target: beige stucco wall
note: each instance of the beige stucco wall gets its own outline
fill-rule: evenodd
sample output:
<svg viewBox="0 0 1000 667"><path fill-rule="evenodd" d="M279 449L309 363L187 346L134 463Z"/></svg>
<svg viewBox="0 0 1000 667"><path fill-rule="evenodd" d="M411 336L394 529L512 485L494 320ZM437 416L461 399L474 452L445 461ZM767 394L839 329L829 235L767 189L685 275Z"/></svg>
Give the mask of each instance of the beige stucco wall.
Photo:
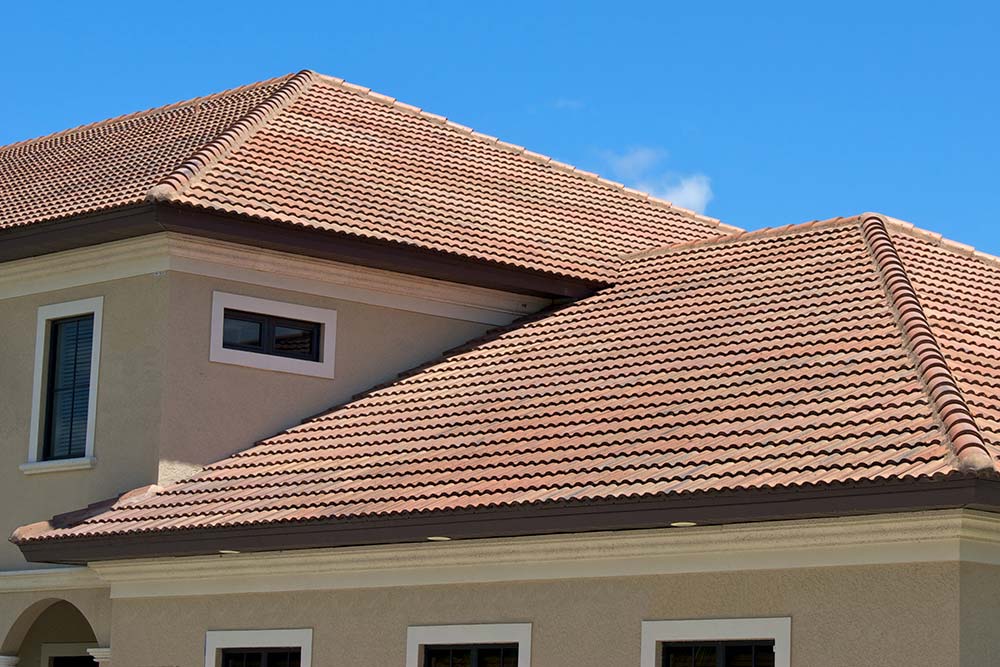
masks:
<svg viewBox="0 0 1000 667"><path fill-rule="evenodd" d="M1000 665L1000 566L964 562L961 566L961 618L960 616L962 658L961 663L962 667L977 667L987 665Z"/></svg>
<svg viewBox="0 0 1000 667"><path fill-rule="evenodd" d="M146 484L166 483L299 421L483 333L489 325L169 271L73 288L0 300L0 316L6 327L0 354L0 532L0 570L31 568L5 539L15 527L74 510ZM96 466L92 469L27 476L18 469L28 455L37 309L41 306L97 296L104 296L103 328L95 439ZM336 378L330 380L209 362L212 290L337 310Z"/></svg>
<svg viewBox="0 0 1000 667"><path fill-rule="evenodd" d="M102 645L108 645L111 633L111 610L112 606L109 589L85 589L50 591L0 592L0 655L31 655L37 653L39 644L43 642L73 643L93 640ZM31 665L28 661L22 660L22 665ZM85 619L85 625L79 619Z"/></svg>
<svg viewBox="0 0 1000 667"><path fill-rule="evenodd" d="M914 564L507 583L217 596L192 598L116 599L111 617L115 665L200 666L206 630L310 627L314 629L314 667L375 666L404 667L407 625L524 622L533 623L532 664L536 667L584 667L639 666L641 620L791 615L793 664L808 667L856 665L902 666L959 665L959 565L955 563Z"/></svg>
<svg viewBox="0 0 1000 667"><path fill-rule="evenodd" d="M165 479L176 464L206 464L300 422L304 418L334 406L367 389L481 334L489 326L453 319L180 273L170 272L170 304L171 332L169 337L160 458ZM212 291L216 291L337 310L336 377L332 380L209 362Z"/></svg>
<svg viewBox="0 0 1000 667"><path fill-rule="evenodd" d="M76 607L66 601L60 601L47 608L37 620L22 642L18 655L20 659L19 665L26 667L50 667L40 661L44 644L90 644L91 648L97 646L95 635L86 619Z"/></svg>
<svg viewBox="0 0 1000 667"><path fill-rule="evenodd" d="M4 323L5 333L0 351L0 471L0 569L26 567L17 549L5 540L16 526L50 518L54 514L71 511L152 481L156 474L156 441L159 433L166 344L168 290L166 276L147 275L58 291L0 300L0 318ZM31 475L24 475L17 467L28 459L37 313L40 306L103 295L103 326L95 434L96 465L93 469Z"/></svg>

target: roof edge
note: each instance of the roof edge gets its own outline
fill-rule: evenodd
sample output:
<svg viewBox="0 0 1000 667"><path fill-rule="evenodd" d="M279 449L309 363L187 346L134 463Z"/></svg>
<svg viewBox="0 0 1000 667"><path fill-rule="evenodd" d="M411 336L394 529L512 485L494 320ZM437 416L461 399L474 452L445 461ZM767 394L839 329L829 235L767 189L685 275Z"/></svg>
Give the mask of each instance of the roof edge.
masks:
<svg viewBox="0 0 1000 667"><path fill-rule="evenodd" d="M315 74L310 70L303 70L289 78L277 90L235 122L228 128L188 158L149 190L146 196L146 201L169 201L202 175L207 168L230 154L250 137L265 123L305 91L315 79Z"/></svg>
<svg viewBox="0 0 1000 667"><path fill-rule="evenodd" d="M879 273L907 347L917 363L919 374L930 396L933 408L944 427L960 471L980 474L997 472L996 466L974 417L965 400L934 335L932 329L889 233L885 217L875 212L860 215L862 235Z"/></svg>
<svg viewBox="0 0 1000 667"><path fill-rule="evenodd" d="M529 150L524 147L504 141L455 122L443 116L426 111L416 106L402 102L395 98L374 91L367 87L352 83L340 78L317 73L316 78L329 84L355 93L384 104L407 112L429 121L439 124L466 135L520 155L535 162L547 165L559 171L593 181L654 205L662 206L690 217L710 227L716 227L729 233L744 231L740 228L723 222L719 219L705 215L642 191L603 177L595 173L582 170L574 166L554 159L549 156Z"/></svg>

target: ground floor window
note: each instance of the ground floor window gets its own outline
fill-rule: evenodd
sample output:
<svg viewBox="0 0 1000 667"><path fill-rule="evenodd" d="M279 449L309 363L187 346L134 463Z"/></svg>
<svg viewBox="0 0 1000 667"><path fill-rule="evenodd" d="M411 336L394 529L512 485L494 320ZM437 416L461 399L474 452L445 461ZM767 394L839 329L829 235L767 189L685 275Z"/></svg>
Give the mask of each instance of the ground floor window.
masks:
<svg viewBox="0 0 1000 667"><path fill-rule="evenodd" d="M297 648L276 648L274 649L227 649L222 651L222 667L301 667L301 651Z"/></svg>
<svg viewBox="0 0 1000 667"><path fill-rule="evenodd" d="M412 626L408 628L406 667L530 667L531 643L531 623L505 623L500 624L443 625L437 626Z"/></svg>
<svg viewBox="0 0 1000 667"><path fill-rule="evenodd" d="M424 667L518 667L518 647L515 643L504 645L454 646L424 646Z"/></svg>
<svg viewBox="0 0 1000 667"><path fill-rule="evenodd" d="M733 641L731 642L664 643L662 647L662 667L775 667L774 641L749 642L743 641Z"/></svg>
<svg viewBox="0 0 1000 667"><path fill-rule="evenodd" d="M51 658L48 667L94 667L97 663L88 655L86 656L71 656L55 657Z"/></svg>
<svg viewBox="0 0 1000 667"><path fill-rule="evenodd" d="M254 630L210 631L206 633L205 652L205 667L311 667L312 641L312 629L275 629L273 630Z"/></svg>
<svg viewBox="0 0 1000 667"><path fill-rule="evenodd" d="M787 617L770 618L703 619L647 621L642 622L640 667L791 667L791 619Z"/></svg>

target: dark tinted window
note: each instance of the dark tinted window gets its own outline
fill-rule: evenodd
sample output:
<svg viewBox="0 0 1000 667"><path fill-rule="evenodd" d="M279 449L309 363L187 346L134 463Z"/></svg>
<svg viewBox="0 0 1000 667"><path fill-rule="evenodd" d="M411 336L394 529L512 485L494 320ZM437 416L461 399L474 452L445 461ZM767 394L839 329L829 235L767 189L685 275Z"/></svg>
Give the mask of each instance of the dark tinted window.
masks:
<svg viewBox="0 0 1000 667"><path fill-rule="evenodd" d="M663 659L662 663L663 667L775 667L773 642L717 642L715 643L686 643L664 644L662 650Z"/></svg>
<svg viewBox="0 0 1000 667"><path fill-rule="evenodd" d="M424 667L517 667L518 657L518 648L516 644L510 645L464 646L425 646L424 651Z"/></svg>
<svg viewBox="0 0 1000 667"><path fill-rule="evenodd" d="M300 667L301 650L297 648L279 648L277 649L228 649L223 651L221 663L222 667Z"/></svg>
<svg viewBox="0 0 1000 667"><path fill-rule="evenodd" d="M57 320L50 324L50 347L48 363L48 384L44 440L42 459L49 460L83 457L86 453L86 437L87 433L94 318L93 313L88 315Z"/></svg>
<svg viewBox="0 0 1000 667"><path fill-rule="evenodd" d="M233 349L306 360L319 361L321 356L320 343L321 324L317 323L286 319L272 316L229 309L224 310L223 338L223 347Z"/></svg>

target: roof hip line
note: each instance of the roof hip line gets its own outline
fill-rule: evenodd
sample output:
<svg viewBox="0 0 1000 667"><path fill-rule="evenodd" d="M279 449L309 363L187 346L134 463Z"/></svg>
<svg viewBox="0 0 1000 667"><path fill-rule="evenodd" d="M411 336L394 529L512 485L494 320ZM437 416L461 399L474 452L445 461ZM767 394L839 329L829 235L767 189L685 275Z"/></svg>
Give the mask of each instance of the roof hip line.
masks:
<svg viewBox="0 0 1000 667"><path fill-rule="evenodd" d="M885 220L877 214L863 214L861 218L861 229L866 244L879 272L906 346L916 362L921 378L927 389L934 410L943 424L960 470L965 472L984 473L996 473L996 467L977 424L954 378L906 272L905 267L887 230Z"/></svg>
<svg viewBox="0 0 1000 667"><path fill-rule="evenodd" d="M179 194L202 174L207 167L229 155L259 129L266 122L305 91L316 78L311 70L302 70L289 78L268 97L245 114L217 137L208 143L184 161L149 190L146 196L146 201L167 201Z"/></svg>

